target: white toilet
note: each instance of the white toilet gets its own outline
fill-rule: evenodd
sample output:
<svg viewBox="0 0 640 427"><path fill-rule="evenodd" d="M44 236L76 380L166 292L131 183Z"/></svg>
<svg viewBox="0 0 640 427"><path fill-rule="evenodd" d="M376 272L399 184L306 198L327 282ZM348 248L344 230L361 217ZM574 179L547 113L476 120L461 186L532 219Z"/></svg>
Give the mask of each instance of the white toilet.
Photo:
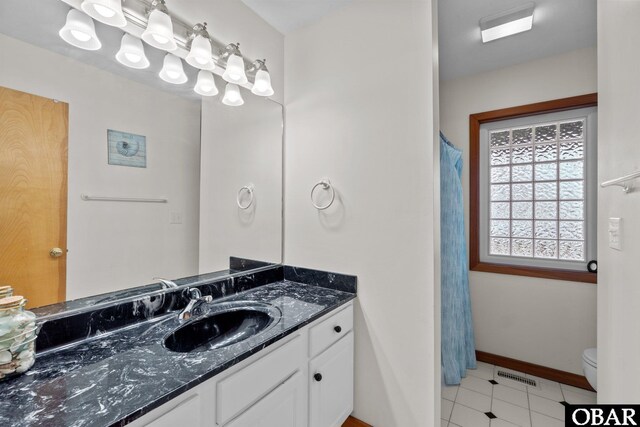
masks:
<svg viewBox="0 0 640 427"><path fill-rule="evenodd" d="M590 348L585 350L584 351L582 356L583 362L583 371L585 376L590 384L594 390L597 390L597 348Z"/></svg>

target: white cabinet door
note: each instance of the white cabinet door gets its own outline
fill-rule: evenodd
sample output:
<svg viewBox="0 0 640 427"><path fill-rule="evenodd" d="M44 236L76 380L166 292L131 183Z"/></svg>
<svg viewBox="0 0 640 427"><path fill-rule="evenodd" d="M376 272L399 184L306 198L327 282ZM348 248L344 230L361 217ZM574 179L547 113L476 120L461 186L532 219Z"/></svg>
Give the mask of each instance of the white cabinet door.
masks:
<svg viewBox="0 0 640 427"><path fill-rule="evenodd" d="M226 425L225 427L305 427L304 385L302 374L298 372L239 416Z"/></svg>
<svg viewBox="0 0 640 427"><path fill-rule="evenodd" d="M350 332L310 362L309 377L309 427L339 427L347 418L353 409L353 333Z"/></svg>

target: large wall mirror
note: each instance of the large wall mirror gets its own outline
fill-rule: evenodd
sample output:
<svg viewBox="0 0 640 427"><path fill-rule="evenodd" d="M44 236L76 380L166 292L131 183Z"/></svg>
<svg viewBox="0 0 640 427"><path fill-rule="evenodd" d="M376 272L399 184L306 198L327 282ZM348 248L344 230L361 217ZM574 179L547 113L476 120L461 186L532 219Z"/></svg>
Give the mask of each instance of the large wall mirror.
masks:
<svg viewBox="0 0 640 427"><path fill-rule="evenodd" d="M0 184L0 285L8 285L29 300L28 309L71 301L101 301L105 294L118 298L163 288L160 277L180 283L180 277L233 275L237 269L281 262L283 110L280 104L241 88L244 106L223 105L221 96L204 98L192 92L198 70L183 64L190 84L174 86L157 78L166 52L145 46L151 66L143 71L124 67L114 60L124 31L95 22L103 48L95 51L76 49L57 36L71 7L61 0L3 0L0 10ZM216 75L216 83L222 94L226 83ZM259 261L230 264L231 258Z"/></svg>

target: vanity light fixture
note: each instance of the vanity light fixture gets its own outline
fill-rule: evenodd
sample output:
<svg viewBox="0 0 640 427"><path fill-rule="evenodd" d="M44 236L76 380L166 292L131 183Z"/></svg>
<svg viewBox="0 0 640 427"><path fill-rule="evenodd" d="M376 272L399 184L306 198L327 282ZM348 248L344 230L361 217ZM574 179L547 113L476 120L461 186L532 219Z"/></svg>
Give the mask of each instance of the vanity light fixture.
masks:
<svg viewBox="0 0 640 427"><path fill-rule="evenodd" d="M71 9L68 13L64 27L59 32L59 36L68 43L76 47L87 50L97 50L101 48L101 43L96 34L94 22L90 17L76 9Z"/></svg>
<svg viewBox="0 0 640 427"><path fill-rule="evenodd" d="M216 96L219 92L218 88L217 88L213 74L209 71L205 70L200 70L198 74L197 81L193 91L203 96Z"/></svg>
<svg viewBox="0 0 640 427"><path fill-rule="evenodd" d="M123 10L123 0L63 0L73 7L67 14L65 26L59 31L60 37L68 43L76 47L88 50L98 50L103 46L96 34L94 19L111 26L123 28L124 33L121 39L120 48L115 56L116 60L127 67L135 69L149 69L150 62L146 55L143 41L152 46L167 52L159 76L165 82L177 85L185 83L189 80L181 58L199 71L194 91L203 96L215 96L219 93L214 74L221 75L227 83L222 101L225 105L239 106L244 104L241 87L249 88L254 95L268 97L274 94L269 71L265 59L255 61L247 68L238 43L232 43L223 47L208 34L206 21L192 26L176 18L172 18L166 6L166 0L131 0ZM253 85L248 79L247 71L251 73ZM135 27L145 30L140 35ZM217 56L212 54L214 46ZM174 25L177 31L174 35Z"/></svg>
<svg viewBox="0 0 640 427"><path fill-rule="evenodd" d="M227 83L225 90L225 93L223 98L222 103L229 106L240 106L244 104L244 101L240 92L238 85L231 83Z"/></svg>
<svg viewBox="0 0 640 427"><path fill-rule="evenodd" d="M206 22L202 24L196 24L193 28L193 32L189 35L190 50L186 58L186 62L193 67L204 70L213 70L215 67L212 57L211 39L206 29Z"/></svg>
<svg viewBox="0 0 640 427"><path fill-rule="evenodd" d="M167 53L164 58L163 67L160 72L159 75L161 79L168 83L175 84L182 84L188 81L188 78L185 73L183 67L182 60L178 57L170 53Z"/></svg>
<svg viewBox="0 0 640 427"><path fill-rule="evenodd" d="M266 59L261 60L256 60L249 69L248 71L252 72L257 70L253 86L251 90L252 93L259 96L270 96L274 94L274 91L272 87L271 82L270 75L266 66Z"/></svg>
<svg viewBox="0 0 640 427"><path fill-rule="evenodd" d="M147 26L141 37L143 41L156 48L167 51L172 51L177 49L177 44L174 39L173 24L164 0L153 0L151 3L151 10L149 14Z"/></svg>
<svg viewBox="0 0 640 427"><path fill-rule="evenodd" d="M533 15L536 3L530 2L521 6L493 15L485 17L480 20L480 25L482 40L485 43L501 38L527 31L532 29L533 21Z"/></svg>
<svg viewBox="0 0 640 427"><path fill-rule="evenodd" d="M145 54L143 45L141 40L129 34L125 33L122 38L120 50L117 52L116 57L117 61L128 67L136 69L145 69L149 67L150 63Z"/></svg>
<svg viewBox="0 0 640 427"><path fill-rule="evenodd" d="M81 5L82 10L91 17L98 21L108 25L121 28L126 26L127 22L122 9L121 0L84 0Z"/></svg>
<svg viewBox="0 0 640 427"><path fill-rule="evenodd" d="M245 84L249 82L246 75L244 61L241 53L239 49L239 43L227 45L220 55L221 59L227 59L226 68L223 74L223 79L230 83L237 84Z"/></svg>

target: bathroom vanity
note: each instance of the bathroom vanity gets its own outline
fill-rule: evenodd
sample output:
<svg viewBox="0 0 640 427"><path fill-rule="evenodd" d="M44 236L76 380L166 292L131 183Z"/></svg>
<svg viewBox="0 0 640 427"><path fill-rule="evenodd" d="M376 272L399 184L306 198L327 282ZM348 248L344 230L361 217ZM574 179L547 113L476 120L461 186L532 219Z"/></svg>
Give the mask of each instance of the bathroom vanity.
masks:
<svg viewBox="0 0 640 427"><path fill-rule="evenodd" d="M132 423L131 426L170 427L177 425L202 426L254 427L261 426L286 427L291 426L328 427L341 425L353 410L353 303L348 303L259 352L248 359L232 367L172 400Z"/></svg>
<svg viewBox="0 0 640 427"><path fill-rule="evenodd" d="M39 354L34 368L25 375L1 385L4 404L0 411L0 425L20 426L117 426L126 425L159 427L181 425L198 426L331 427L341 425L353 409L353 300L356 296L356 277L276 265L243 275L207 280L201 277L152 297L146 295L126 301L118 301L61 317L57 314L43 320L40 343L44 351ZM194 288L214 298L188 320L180 321L178 317L188 303L184 292ZM216 316L221 319L212 326L205 323ZM178 330L191 328L188 333L180 335ZM221 335L215 328L228 328ZM114 320L122 312L119 323Z"/></svg>

